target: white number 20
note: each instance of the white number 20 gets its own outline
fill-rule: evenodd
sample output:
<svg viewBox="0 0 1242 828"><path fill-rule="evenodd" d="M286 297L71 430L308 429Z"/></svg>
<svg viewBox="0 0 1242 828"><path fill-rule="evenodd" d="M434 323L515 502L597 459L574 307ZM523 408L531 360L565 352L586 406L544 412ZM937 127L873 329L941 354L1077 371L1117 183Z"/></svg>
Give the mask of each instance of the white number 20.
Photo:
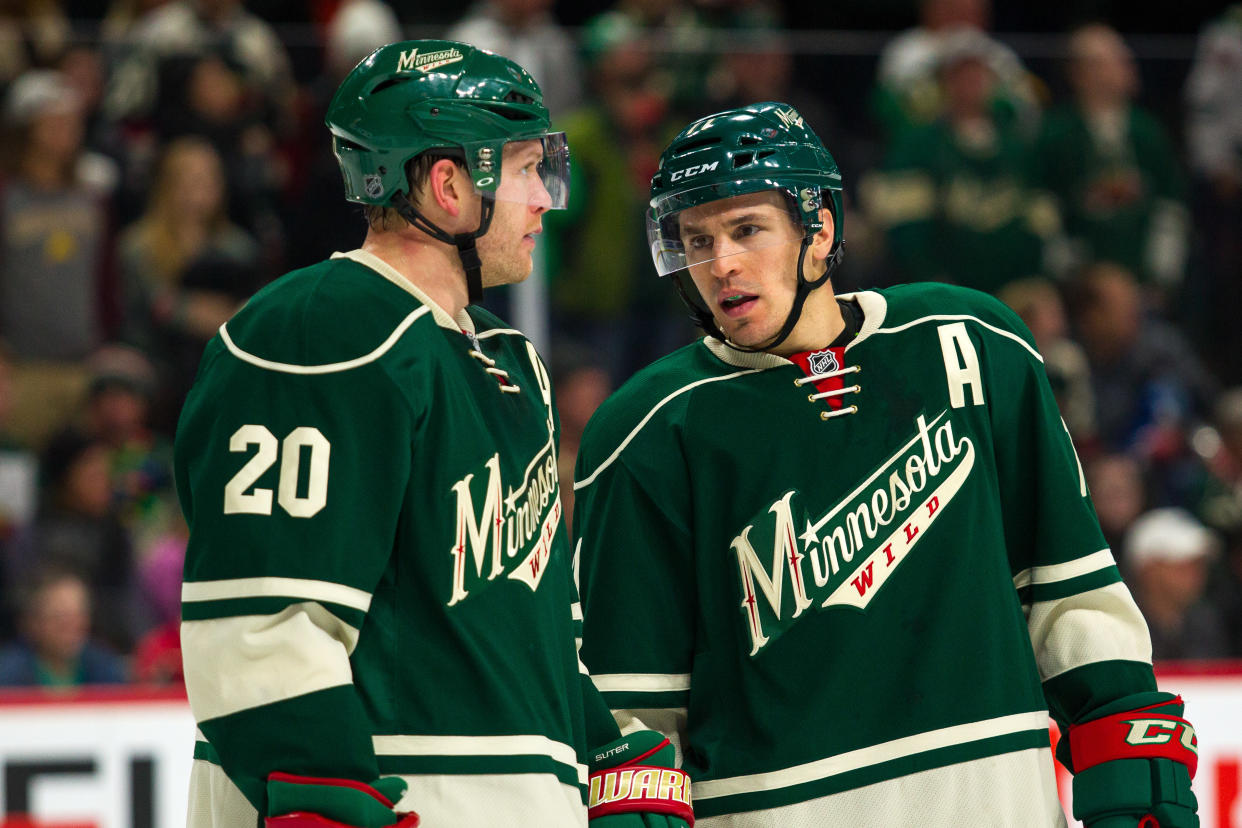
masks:
<svg viewBox="0 0 1242 828"><path fill-rule="evenodd" d="M280 506L292 517L310 518L326 505L330 449L330 443L317 428L305 426L296 428L281 442L263 425L248 424L240 427L230 438L229 446L230 452L247 452L252 445L259 449L224 487L224 512L268 515L272 513L273 490L257 487L249 491L259 478L281 458L277 499ZM308 481L305 495L299 496L298 489L302 448L310 448Z"/></svg>

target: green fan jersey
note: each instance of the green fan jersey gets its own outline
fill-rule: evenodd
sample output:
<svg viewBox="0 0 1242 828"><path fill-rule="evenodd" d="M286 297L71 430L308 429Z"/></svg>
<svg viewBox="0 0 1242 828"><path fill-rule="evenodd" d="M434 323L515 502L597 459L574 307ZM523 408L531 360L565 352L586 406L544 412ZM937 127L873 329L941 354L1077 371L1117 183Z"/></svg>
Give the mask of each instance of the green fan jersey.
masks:
<svg viewBox="0 0 1242 828"><path fill-rule="evenodd" d="M558 489L556 448L559 429L546 370L529 341L475 307L453 318L386 263L357 250L281 278L256 295L209 343L178 426L176 480L190 531L182 600L182 636L188 695L201 732L191 787L190 827L253 825L266 806L265 780L270 771L368 781L383 775L401 775L410 785L397 810L417 810L426 825L509 826L584 826L588 713L593 707L615 739L616 727L577 658L580 619Z"/></svg>
<svg viewBox="0 0 1242 828"><path fill-rule="evenodd" d="M1103 702L1154 687L1147 630L1102 537L1082 472L1029 332L1003 304L975 290L939 284L918 284L843 296L864 313L860 331L848 346L785 357L741 352L710 338L683 348L639 373L599 409L584 433L576 471L575 531L585 620L582 656L622 727L652 726L677 739L683 768L691 775L698 826L862 826L1063 825L1049 743L1049 711L1062 723L1074 722Z"/></svg>

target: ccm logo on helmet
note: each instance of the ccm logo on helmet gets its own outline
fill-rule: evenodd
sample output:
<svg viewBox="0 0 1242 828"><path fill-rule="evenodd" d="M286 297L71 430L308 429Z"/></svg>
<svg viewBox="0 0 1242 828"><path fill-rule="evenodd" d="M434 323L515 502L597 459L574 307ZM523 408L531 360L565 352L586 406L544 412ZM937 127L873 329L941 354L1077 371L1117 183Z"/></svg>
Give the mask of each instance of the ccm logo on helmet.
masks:
<svg viewBox="0 0 1242 828"><path fill-rule="evenodd" d="M716 169L720 161L715 161L708 164L696 165L671 173L670 177L670 181L676 181L683 178L687 178Z"/></svg>

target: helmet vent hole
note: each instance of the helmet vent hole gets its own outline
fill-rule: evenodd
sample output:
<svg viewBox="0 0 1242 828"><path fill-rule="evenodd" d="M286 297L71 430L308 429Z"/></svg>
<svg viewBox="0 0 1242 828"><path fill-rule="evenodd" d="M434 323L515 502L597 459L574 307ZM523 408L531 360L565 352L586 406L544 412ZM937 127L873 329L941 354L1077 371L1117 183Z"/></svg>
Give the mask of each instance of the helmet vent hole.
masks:
<svg viewBox="0 0 1242 828"><path fill-rule="evenodd" d="M732 165L734 169L750 165L754 158L754 154L749 152L745 152L743 153L738 153L733 156Z"/></svg>
<svg viewBox="0 0 1242 828"><path fill-rule="evenodd" d="M756 160L761 160L765 158L769 157L775 154L775 150L764 150L757 153L755 157Z"/></svg>
<svg viewBox="0 0 1242 828"><path fill-rule="evenodd" d="M711 137L685 143L677 147L675 151L678 155L684 154L688 152L706 147L715 145L720 143L720 139L716 137Z"/></svg>
<svg viewBox="0 0 1242 828"><path fill-rule="evenodd" d="M745 146L748 145L755 145L761 143L760 139L752 135L741 135L738 140L739 145Z"/></svg>
<svg viewBox="0 0 1242 828"><path fill-rule="evenodd" d="M506 102L511 102L523 104L534 104L534 98L516 91L511 91L502 99Z"/></svg>
<svg viewBox="0 0 1242 828"><path fill-rule="evenodd" d="M395 86L409 82L412 79L401 77L387 79L376 85L369 94L373 95Z"/></svg>
<svg viewBox="0 0 1242 828"><path fill-rule="evenodd" d="M515 121L522 121L531 120L535 117L528 112L522 111L514 111L512 108L500 105L476 104L479 108L500 116L508 120Z"/></svg>

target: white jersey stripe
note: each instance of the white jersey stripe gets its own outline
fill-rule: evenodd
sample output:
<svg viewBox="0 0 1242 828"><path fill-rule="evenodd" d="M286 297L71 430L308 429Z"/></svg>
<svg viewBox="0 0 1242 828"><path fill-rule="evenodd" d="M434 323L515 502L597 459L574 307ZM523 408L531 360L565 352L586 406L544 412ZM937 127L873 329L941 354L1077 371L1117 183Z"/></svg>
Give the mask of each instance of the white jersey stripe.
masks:
<svg viewBox="0 0 1242 828"><path fill-rule="evenodd" d="M1050 720L1046 711L1035 711L953 726L851 751L808 763L770 772L698 782L693 785L693 798L697 800L771 790L824 779L884 762L989 738L1048 728Z"/></svg>
<svg viewBox="0 0 1242 828"><path fill-rule="evenodd" d="M369 610L371 595L363 590L330 582L307 579L276 577L256 577L183 583L181 600L185 603L259 597L285 597L303 600L330 602L365 612Z"/></svg>
<svg viewBox="0 0 1242 828"><path fill-rule="evenodd" d="M476 339L484 339L498 335L511 335L524 336L521 331L514 329L498 329L490 329L476 334Z"/></svg>
<svg viewBox="0 0 1242 828"><path fill-rule="evenodd" d="M1013 579L1015 590L1029 585L1055 583L1095 572L1116 565L1110 549L1106 548L1096 552L1074 560L1058 564L1034 567L1020 571Z"/></svg>
<svg viewBox="0 0 1242 828"><path fill-rule="evenodd" d="M185 673L191 709L199 722L271 704L326 689L352 685L353 678L348 656L357 642L358 630L336 618L316 603L303 603L290 606L273 615L249 615L198 621L182 621L181 630Z"/></svg>
<svg viewBox="0 0 1242 828"><path fill-rule="evenodd" d="M410 735L376 735L372 738L374 750L377 756L504 756L537 755L546 756L560 763L577 769L580 782L585 784L587 777L587 767L579 763L575 750L569 745L538 735L478 736Z"/></svg>
<svg viewBox="0 0 1242 828"><path fill-rule="evenodd" d="M228 350L238 359L261 368L277 372L305 375L313 375L343 372L375 361L392 348L409 327L422 316L430 312L430 307L423 306L407 315L388 337L388 338L370 353L354 359L342 362L308 366L295 365L267 360L246 352L233 342L227 330L227 322L220 326L219 333Z"/></svg>
<svg viewBox="0 0 1242 828"><path fill-rule="evenodd" d="M1044 361L1042 356L1021 337L1009 331L996 327L970 315L955 314L925 316L891 328L883 328L876 330L875 334L888 334L900 332L914 326L929 322L966 320L974 322L987 329L997 334L1017 342L1042 364Z"/></svg>
<svg viewBox="0 0 1242 828"><path fill-rule="evenodd" d="M621 452L636 436L663 406L678 396L696 387L709 383L733 379L742 376L755 373L763 369L750 369L726 375L710 377L699 380L682 387L671 393L658 402L603 462L599 467L583 480L574 482L574 490L578 491L593 483L598 475L615 461Z"/></svg>
<svg viewBox="0 0 1242 828"><path fill-rule="evenodd" d="M593 676L594 683L601 692L662 692L685 691L691 689L691 674L603 674Z"/></svg>

